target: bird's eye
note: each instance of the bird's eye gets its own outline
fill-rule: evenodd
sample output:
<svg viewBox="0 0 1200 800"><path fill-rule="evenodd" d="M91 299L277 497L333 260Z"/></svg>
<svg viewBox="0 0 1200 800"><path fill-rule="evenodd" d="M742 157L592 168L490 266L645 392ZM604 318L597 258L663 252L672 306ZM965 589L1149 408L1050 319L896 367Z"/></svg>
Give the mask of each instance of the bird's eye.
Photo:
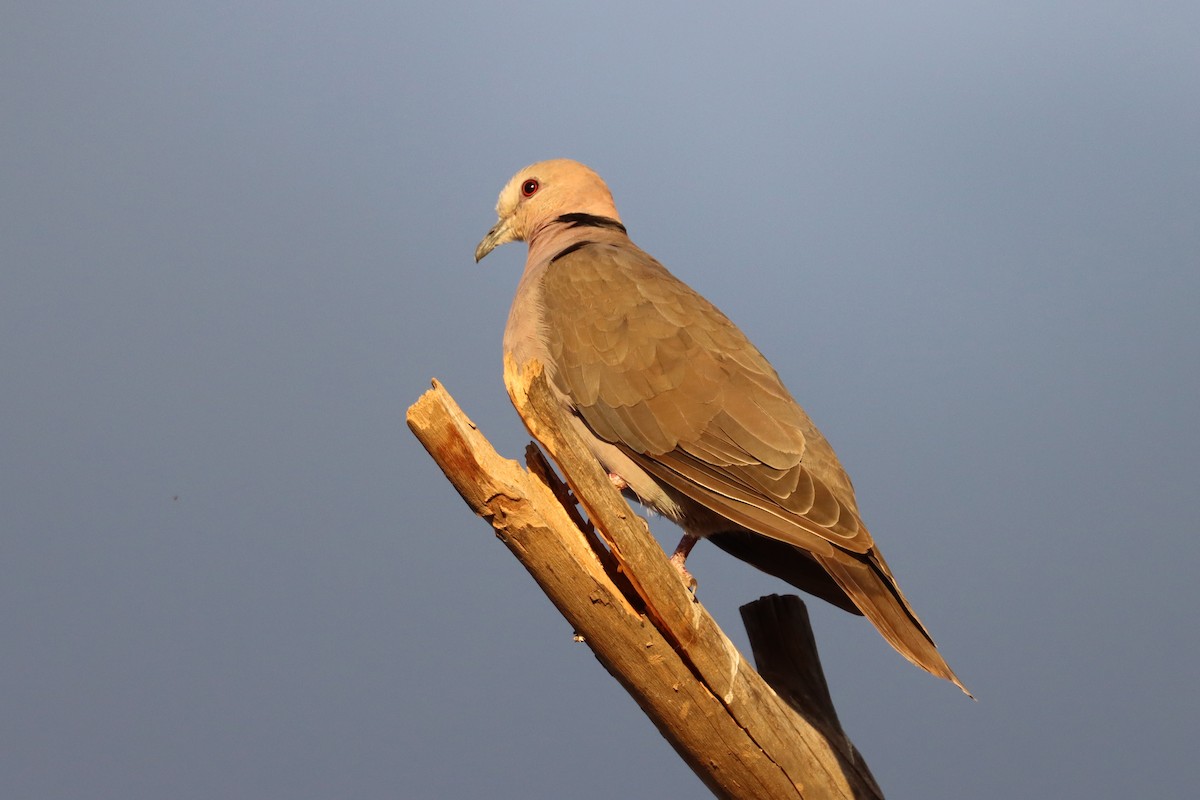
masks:
<svg viewBox="0 0 1200 800"><path fill-rule="evenodd" d="M527 198L532 196L539 188L539 182L535 179L529 179L522 184L521 191L523 196Z"/></svg>

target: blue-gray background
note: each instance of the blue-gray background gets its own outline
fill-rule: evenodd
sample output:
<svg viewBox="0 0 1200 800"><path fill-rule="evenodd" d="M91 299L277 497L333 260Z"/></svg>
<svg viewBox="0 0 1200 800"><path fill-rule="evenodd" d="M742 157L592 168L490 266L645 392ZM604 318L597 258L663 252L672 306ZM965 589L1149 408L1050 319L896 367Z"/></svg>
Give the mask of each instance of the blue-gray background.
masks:
<svg viewBox="0 0 1200 800"><path fill-rule="evenodd" d="M438 376L503 453L517 458L527 439L502 390L499 339L524 252L512 244L475 267L471 250L492 223L495 194L517 168L544 157L575 156L607 177L633 238L743 324L831 439L854 477L867 520L910 597L979 703L901 661L863 621L812 602L818 638L841 718L891 797L1188 797L1197 786L1197 490L1200 388L1200 6L1194 3L975 2L814 4L576 3L8 3L0 13L0 788L3 798L682 797L704 790L481 522L471 515L402 423L404 410ZM737 605L786 587L702 546L691 561L704 603L741 643Z"/></svg>

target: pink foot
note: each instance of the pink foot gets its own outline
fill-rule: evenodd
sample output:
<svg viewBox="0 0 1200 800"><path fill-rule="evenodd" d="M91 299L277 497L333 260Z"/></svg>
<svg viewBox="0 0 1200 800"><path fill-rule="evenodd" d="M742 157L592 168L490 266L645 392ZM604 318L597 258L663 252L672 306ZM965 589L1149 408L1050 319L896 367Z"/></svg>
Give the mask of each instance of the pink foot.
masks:
<svg viewBox="0 0 1200 800"><path fill-rule="evenodd" d="M617 474L609 472L608 477L611 483L619 492L623 492L628 486L627 482Z"/></svg>
<svg viewBox="0 0 1200 800"><path fill-rule="evenodd" d="M672 565L678 570L688 590L694 593L698 584L696 580L686 568L685 564L687 557L699 538L690 534L685 534L669 560Z"/></svg>

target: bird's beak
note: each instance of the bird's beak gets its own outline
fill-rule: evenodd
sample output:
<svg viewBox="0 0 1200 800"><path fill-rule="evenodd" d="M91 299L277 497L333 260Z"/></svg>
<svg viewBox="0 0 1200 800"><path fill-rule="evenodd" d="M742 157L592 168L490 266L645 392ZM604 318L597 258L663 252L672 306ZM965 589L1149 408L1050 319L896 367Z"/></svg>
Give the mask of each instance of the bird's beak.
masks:
<svg viewBox="0 0 1200 800"><path fill-rule="evenodd" d="M477 263L498 246L513 241L515 237L510 227L511 217L507 217L499 220L478 245L475 251L475 259Z"/></svg>

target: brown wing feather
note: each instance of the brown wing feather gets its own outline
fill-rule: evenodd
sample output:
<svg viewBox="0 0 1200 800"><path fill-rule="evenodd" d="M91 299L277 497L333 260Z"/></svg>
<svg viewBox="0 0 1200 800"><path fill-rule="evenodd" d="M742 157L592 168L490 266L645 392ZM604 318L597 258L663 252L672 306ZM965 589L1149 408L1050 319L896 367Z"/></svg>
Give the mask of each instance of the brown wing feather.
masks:
<svg viewBox="0 0 1200 800"><path fill-rule="evenodd" d="M556 260L546 273L543 298L554 380L574 404L577 411L598 437L623 447L650 471L682 493L714 508L763 534L802 547L820 549L820 538L857 552L866 552L873 543L857 517L852 485L825 441L790 395L767 360L720 311L636 247L593 243Z"/></svg>

